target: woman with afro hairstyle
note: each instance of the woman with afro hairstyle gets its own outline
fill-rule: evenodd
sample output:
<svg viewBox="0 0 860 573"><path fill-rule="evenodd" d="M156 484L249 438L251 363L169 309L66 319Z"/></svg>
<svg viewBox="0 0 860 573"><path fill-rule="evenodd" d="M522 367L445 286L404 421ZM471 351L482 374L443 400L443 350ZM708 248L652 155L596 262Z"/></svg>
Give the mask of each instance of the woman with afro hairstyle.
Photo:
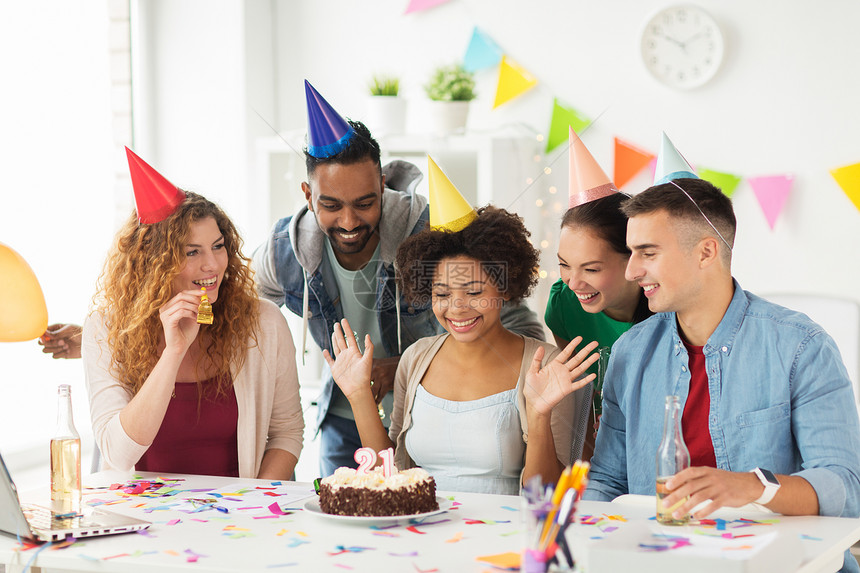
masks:
<svg viewBox="0 0 860 573"><path fill-rule="evenodd" d="M388 433L379 419L372 392L371 369L373 346L366 337L363 356L345 320L333 334L334 358L325 353L334 378L351 404L363 445L378 451L394 446L396 467L403 469L419 465L432 474L441 490L517 494L522 483L538 474L545 483L555 481L581 448L581 423L574 419L578 401L588 400L586 387L595 376L581 377L598 356L590 353L597 345L592 343L574 354L579 337L561 352L553 345L513 333L503 326L498 315L504 301L521 302L536 284L539 254L528 240L529 234L519 216L489 205L478 210L476 219L459 232L428 229L403 241L397 253L398 282L407 299L415 303L431 301L436 318L448 332L419 340L403 353L395 378L394 408Z"/></svg>
<svg viewBox="0 0 860 573"><path fill-rule="evenodd" d="M303 421L292 337L282 314L274 304L258 298L247 259L241 252L241 240L232 222L216 204L188 191L174 212L159 222L142 225L134 213L122 227L107 258L94 301L95 309L84 324L82 349L94 433L105 468L290 480L302 446ZM203 286L213 307L214 323L202 326L196 321Z"/></svg>

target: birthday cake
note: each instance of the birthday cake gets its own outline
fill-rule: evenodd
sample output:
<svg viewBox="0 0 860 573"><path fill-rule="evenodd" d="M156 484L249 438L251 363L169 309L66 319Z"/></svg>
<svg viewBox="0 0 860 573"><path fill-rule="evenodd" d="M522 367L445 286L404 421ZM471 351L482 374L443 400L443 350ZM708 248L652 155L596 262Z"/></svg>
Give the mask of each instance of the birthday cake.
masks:
<svg viewBox="0 0 860 573"><path fill-rule="evenodd" d="M319 503L323 513L348 516L389 516L408 515L438 510L439 506L436 497L436 486L434 478L426 471L418 467L401 471L394 470L387 478L384 474L383 467L380 466L360 474L356 469L344 467L337 469L334 474L321 480Z"/></svg>

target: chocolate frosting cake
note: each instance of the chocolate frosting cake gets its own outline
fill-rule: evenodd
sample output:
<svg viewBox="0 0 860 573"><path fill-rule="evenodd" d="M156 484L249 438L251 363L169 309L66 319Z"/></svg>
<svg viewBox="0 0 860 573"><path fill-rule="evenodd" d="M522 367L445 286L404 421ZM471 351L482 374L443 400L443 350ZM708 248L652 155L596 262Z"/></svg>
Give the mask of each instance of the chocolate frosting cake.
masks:
<svg viewBox="0 0 860 573"><path fill-rule="evenodd" d="M408 515L438 510L439 506L436 497L435 480L423 469L415 468L398 472L387 478L383 476L382 468L378 467L365 474L358 474L354 469L342 467L321 482L319 503L323 512L336 515L355 516L389 516Z"/></svg>

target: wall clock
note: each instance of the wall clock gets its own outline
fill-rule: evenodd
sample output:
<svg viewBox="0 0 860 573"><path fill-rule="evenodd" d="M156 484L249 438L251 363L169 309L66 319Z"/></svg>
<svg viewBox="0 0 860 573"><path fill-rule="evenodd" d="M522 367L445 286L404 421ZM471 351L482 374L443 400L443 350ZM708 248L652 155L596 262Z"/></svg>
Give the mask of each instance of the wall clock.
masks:
<svg viewBox="0 0 860 573"><path fill-rule="evenodd" d="M709 14L699 7L687 4L670 6L659 11L648 21L641 35L641 56L646 69L658 80L668 86L681 89L688 89L703 85L715 75L723 59L724 47L723 36L717 23Z"/></svg>

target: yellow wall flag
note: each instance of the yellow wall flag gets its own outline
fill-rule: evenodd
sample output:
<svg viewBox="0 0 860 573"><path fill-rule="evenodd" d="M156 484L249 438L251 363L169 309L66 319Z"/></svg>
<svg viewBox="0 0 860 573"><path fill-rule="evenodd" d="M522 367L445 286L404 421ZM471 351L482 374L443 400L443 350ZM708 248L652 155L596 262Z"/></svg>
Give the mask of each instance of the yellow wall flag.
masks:
<svg viewBox="0 0 860 573"><path fill-rule="evenodd" d="M830 170L831 174L842 189L858 210L860 210L860 163Z"/></svg>
<svg viewBox="0 0 860 573"><path fill-rule="evenodd" d="M503 55L500 65L499 77L493 109L533 88L537 83L537 79L533 77L530 73Z"/></svg>

